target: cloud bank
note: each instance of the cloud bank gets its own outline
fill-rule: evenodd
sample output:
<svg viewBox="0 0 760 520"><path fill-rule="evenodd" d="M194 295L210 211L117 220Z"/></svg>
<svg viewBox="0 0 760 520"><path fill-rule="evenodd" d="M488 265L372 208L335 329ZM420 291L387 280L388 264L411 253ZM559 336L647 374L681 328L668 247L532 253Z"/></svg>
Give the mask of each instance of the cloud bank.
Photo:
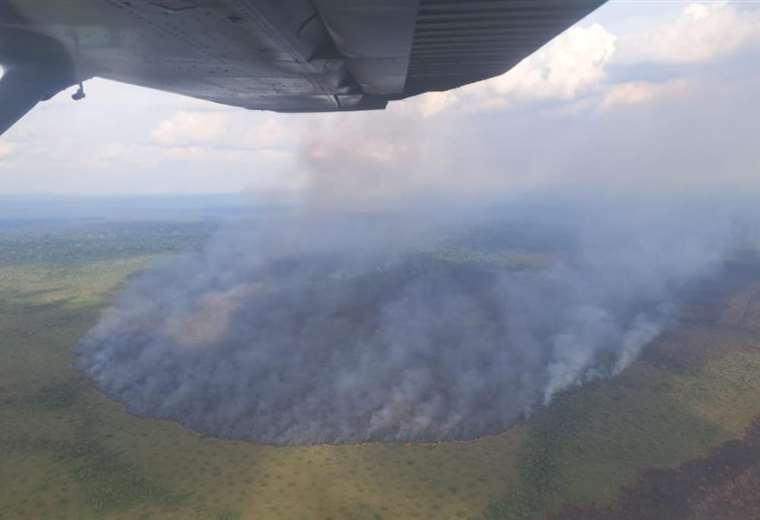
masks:
<svg viewBox="0 0 760 520"><path fill-rule="evenodd" d="M744 48L760 44L760 10L750 2L731 2L720 1L686 4L677 17L654 24L641 32L626 35L621 42L621 51L620 60L624 62L650 62L675 64L708 62Z"/></svg>

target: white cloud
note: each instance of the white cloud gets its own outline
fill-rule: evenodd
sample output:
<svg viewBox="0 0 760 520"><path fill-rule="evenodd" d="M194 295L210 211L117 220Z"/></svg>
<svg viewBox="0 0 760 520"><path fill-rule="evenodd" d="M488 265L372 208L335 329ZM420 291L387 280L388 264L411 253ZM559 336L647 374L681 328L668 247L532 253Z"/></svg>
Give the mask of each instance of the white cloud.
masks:
<svg viewBox="0 0 760 520"><path fill-rule="evenodd" d="M150 133L152 142L160 146L175 149L194 149L210 148L252 150L273 149L282 148L294 144L294 133L292 125L296 120L287 121L287 116L275 114L231 109L218 110L194 111L181 110L174 113L171 117L160 122Z"/></svg>
<svg viewBox="0 0 760 520"><path fill-rule="evenodd" d="M453 92L431 92L423 94L402 102L397 103L393 103L385 110L398 111L412 111L425 118L433 116L448 109L456 103L457 97Z"/></svg>
<svg viewBox="0 0 760 520"><path fill-rule="evenodd" d="M81 154L79 163L83 168L100 169L112 168L115 164L126 165L137 168L143 169L159 166L160 159L152 147L134 143L114 142L100 143L93 146L88 154Z"/></svg>
<svg viewBox="0 0 760 520"><path fill-rule="evenodd" d="M653 17L644 25L618 36L599 23L571 28L504 75L450 92L422 95L408 102L409 107L425 118L452 111L486 111L550 100L565 102L556 110L567 113L575 113L599 108L605 110L626 106L651 103L662 98L685 95L693 85L693 80L677 77L657 83L634 81L618 84L607 84L607 72L610 65L646 62L672 64L708 61L752 45L760 45L760 8L756 5L712 1L685 5L679 10L668 10L664 16Z"/></svg>
<svg viewBox="0 0 760 520"><path fill-rule="evenodd" d="M498 109L519 103L546 100L572 100L603 82L606 76L606 68L615 53L617 38L598 23L588 26L576 26L563 33L546 46L503 75L450 92L423 95L411 101L422 116L430 116L452 108L459 108L479 110Z"/></svg>
<svg viewBox="0 0 760 520"><path fill-rule="evenodd" d="M602 109L608 109L623 105L635 105L654 102L663 98L675 97L686 95L692 86L689 81L682 79L677 79L661 83L639 82L631 82L613 85L606 92L603 97L600 105Z"/></svg>
<svg viewBox="0 0 760 520"><path fill-rule="evenodd" d="M584 91L600 83L605 77L605 69L615 53L616 37L598 23L587 27L574 27L561 35L545 47L502 76L465 88L463 93L481 96L484 105L497 107L511 104L516 101L554 99L569 100L574 98Z"/></svg>
<svg viewBox="0 0 760 520"><path fill-rule="evenodd" d="M643 62L668 63L687 63L711 60L751 45L760 45L760 9L755 5L713 1L685 5L680 11L668 11L665 18L655 16L644 26L618 37L599 23L571 28L505 74L455 91L422 95L408 102L409 107L423 117L430 117L453 110L491 110L539 101L553 100L567 102L561 110L575 109L584 110L599 107L606 109L626 105L650 103L664 96L682 96L689 88L689 81L679 78L659 83L635 82L606 86L607 70L613 63L627 64Z"/></svg>
<svg viewBox="0 0 760 520"><path fill-rule="evenodd" d="M181 144L191 144L209 142L222 137L225 133L227 114L220 112L201 112L179 111L170 119L162 121L151 133L152 139L159 144L170 146Z"/></svg>
<svg viewBox="0 0 760 520"><path fill-rule="evenodd" d="M0 140L0 160L7 158L13 155L17 148L12 144L6 141Z"/></svg>
<svg viewBox="0 0 760 520"><path fill-rule="evenodd" d="M649 30L628 35L621 39L619 61L626 63L645 62L668 63L691 63L708 61L747 46L760 45L760 9L755 5L744 4L740 5L723 1L715 1L704 3L693 3L686 6L677 17L659 24Z"/></svg>

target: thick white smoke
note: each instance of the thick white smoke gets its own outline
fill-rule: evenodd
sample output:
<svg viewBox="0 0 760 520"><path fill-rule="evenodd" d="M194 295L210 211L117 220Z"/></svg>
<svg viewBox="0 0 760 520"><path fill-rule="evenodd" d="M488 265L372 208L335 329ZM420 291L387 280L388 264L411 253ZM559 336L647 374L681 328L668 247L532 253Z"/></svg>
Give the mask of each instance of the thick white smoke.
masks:
<svg viewBox="0 0 760 520"><path fill-rule="evenodd" d="M209 434L283 444L380 440L406 441L469 438L500 431L533 407L549 401L557 391L593 378L614 375L676 317L678 289L715 271L725 250L732 221L724 216L693 220L688 226L664 212L651 213L645 223L630 209L620 207L632 220L618 219L614 224L594 222L595 212L607 209L568 202L551 220L541 215L543 207L453 213L441 221L443 209L387 214L301 214L244 223L219 234L202 252L164 261L133 278L78 347L79 364L107 394L125 403L133 412L172 419Z"/></svg>
<svg viewBox="0 0 760 520"><path fill-rule="evenodd" d="M710 111L744 110L747 98L717 98L729 107L702 102L706 116L695 115L691 101L630 112L587 115L581 133L579 119L560 114L539 121L536 112L511 112L509 124L500 117L423 119L413 110L400 109L383 114L344 114L311 121L303 129L298 173L308 177L301 207L280 216L256 216L217 235L202 252L163 261L129 280L100 321L77 345L78 363L107 394L125 403L132 412L170 418L206 433L282 444L379 440L405 441L468 438L499 431L566 388L594 378L611 376L624 369L659 332L677 321L680 290L716 272L735 243L736 216L758 223L751 195L740 197L735 179L749 177L757 161L752 134L721 132Z"/></svg>

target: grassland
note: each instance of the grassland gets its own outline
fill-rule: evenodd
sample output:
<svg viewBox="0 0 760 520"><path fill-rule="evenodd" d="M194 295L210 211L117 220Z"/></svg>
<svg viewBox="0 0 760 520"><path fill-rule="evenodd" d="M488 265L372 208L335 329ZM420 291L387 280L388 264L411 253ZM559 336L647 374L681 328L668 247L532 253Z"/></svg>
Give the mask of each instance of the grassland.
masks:
<svg viewBox="0 0 760 520"><path fill-rule="evenodd" d="M350 446L275 447L207 438L168 422L133 416L95 390L88 380L72 368L71 346L96 320L108 297L130 273L147 265L154 256L196 246L208 230L166 226L163 231L104 230L105 238L88 235L14 235L14 246L0 239L0 251L15 251L14 256L3 255L0 265L0 519L108 518L385 520L396 519L533 519L558 510L563 504L614 503L622 487L635 482L643 468L673 466L702 455L721 442L740 437L760 409L760 349L758 289L750 275L730 291L715 291L698 317L660 338L644 357L617 378L571 390L529 420L500 435L474 441L417 445L377 444ZM110 240L111 233L121 233L119 240ZM68 252L59 258L57 248Z"/></svg>

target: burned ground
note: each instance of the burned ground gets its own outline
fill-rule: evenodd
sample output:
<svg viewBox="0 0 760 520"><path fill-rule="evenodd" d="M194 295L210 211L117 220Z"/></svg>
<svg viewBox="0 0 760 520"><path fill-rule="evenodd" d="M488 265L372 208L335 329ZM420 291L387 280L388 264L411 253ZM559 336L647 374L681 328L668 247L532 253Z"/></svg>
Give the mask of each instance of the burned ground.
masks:
<svg viewBox="0 0 760 520"><path fill-rule="evenodd" d="M727 441L708 455L668 469L647 469L636 484L625 488L617 504L612 507L570 507L560 514L552 517L553 520L745 520L760 518L760 495L757 491L760 487L760 417L751 424L743 439Z"/></svg>

